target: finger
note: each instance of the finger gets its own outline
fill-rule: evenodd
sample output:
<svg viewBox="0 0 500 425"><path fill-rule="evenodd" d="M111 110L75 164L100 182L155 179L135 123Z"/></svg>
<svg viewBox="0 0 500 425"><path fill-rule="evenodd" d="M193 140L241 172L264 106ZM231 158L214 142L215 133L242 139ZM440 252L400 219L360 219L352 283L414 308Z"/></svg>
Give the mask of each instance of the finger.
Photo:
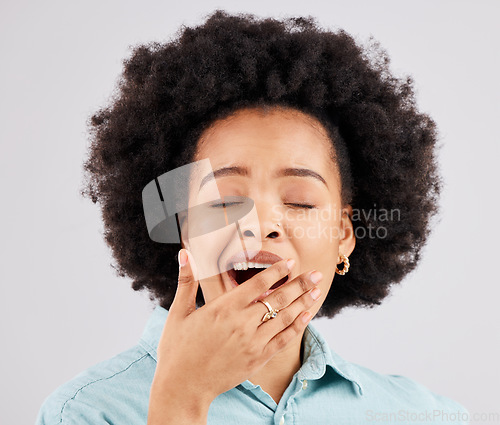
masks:
<svg viewBox="0 0 500 425"><path fill-rule="evenodd" d="M268 360L274 356L278 352L282 350L286 347L288 343L300 335L304 330L311 319L313 315L309 312L304 312L296 318L292 324L285 329L274 336L268 343L265 347L263 351L263 358Z"/></svg>
<svg viewBox="0 0 500 425"><path fill-rule="evenodd" d="M198 288L198 282L193 272L196 268L192 254L187 249L181 249L178 256L179 266L178 283L174 299L171 305L169 313L174 315L178 315L184 317L196 310L196 296Z"/></svg>
<svg viewBox="0 0 500 425"><path fill-rule="evenodd" d="M246 281L230 292L234 305L242 306L247 306L259 296L264 293L279 280L287 276L294 265L295 261L290 259L291 260L282 260L275 263L266 269L265 269Z"/></svg>
<svg viewBox="0 0 500 425"><path fill-rule="evenodd" d="M282 310L306 292L318 285L322 278L322 273L314 270L310 272L301 274L285 285L283 285L264 298L271 306L274 310ZM254 317L259 311L266 310L266 306L261 303L257 302L247 307L251 310L251 316Z"/></svg>
<svg viewBox="0 0 500 425"><path fill-rule="evenodd" d="M294 332L300 332L306 325L301 320L302 315L314 306L321 298L321 290L316 286L305 293L283 310L279 311L276 317L263 323L258 327L256 337L258 340L263 341L263 345L267 345L265 349L278 351L282 346L281 338ZM291 331L287 330L291 327ZM269 349L267 347L270 343ZM284 331L285 333L280 336Z"/></svg>

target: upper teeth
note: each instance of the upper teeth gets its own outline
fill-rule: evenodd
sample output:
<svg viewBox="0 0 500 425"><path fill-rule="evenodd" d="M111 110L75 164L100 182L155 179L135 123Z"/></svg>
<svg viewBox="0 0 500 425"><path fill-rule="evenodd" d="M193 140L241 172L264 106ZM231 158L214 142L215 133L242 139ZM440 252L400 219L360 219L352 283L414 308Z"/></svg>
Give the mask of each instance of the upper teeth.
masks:
<svg viewBox="0 0 500 425"><path fill-rule="evenodd" d="M271 264L267 264L251 262L239 262L233 264L233 268L236 270L246 270L249 268L267 268L271 266Z"/></svg>

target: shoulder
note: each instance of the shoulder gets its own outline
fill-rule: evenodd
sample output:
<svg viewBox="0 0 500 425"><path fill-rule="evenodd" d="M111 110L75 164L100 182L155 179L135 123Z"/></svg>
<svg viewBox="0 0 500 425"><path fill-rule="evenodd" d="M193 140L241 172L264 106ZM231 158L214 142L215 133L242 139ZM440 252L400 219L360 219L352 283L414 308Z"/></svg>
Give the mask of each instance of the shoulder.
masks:
<svg viewBox="0 0 500 425"><path fill-rule="evenodd" d="M348 361L335 352L314 326L309 324L307 328L305 347L312 351L323 354L332 380L327 382L331 383L331 389L338 390L338 382L350 382L358 390L354 392L360 397L349 397L344 400L344 407L347 401L351 402L350 409L360 415L360 421L364 420L368 422L391 423L395 422L402 423L468 424L470 417L468 410L457 401L434 392L420 383L410 378L401 375L380 373L361 365ZM338 376L344 377L346 381L339 380Z"/></svg>
<svg viewBox="0 0 500 425"><path fill-rule="evenodd" d="M45 399L38 414L36 425L77 424L110 424L119 423L119 417L124 417L129 419L135 415L143 415L147 406L150 386L154 375L156 363L152 357L139 344L129 349L90 367L60 386Z"/></svg>
<svg viewBox="0 0 500 425"><path fill-rule="evenodd" d="M378 394L382 394L384 399L390 401L386 407L386 413L392 412L409 421L440 423L469 424L469 411L458 402L452 399L434 392L415 380L405 376L394 374L382 374L365 367L350 363L351 367L355 370L361 382L363 383L368 396L378 398Z"/></svg>

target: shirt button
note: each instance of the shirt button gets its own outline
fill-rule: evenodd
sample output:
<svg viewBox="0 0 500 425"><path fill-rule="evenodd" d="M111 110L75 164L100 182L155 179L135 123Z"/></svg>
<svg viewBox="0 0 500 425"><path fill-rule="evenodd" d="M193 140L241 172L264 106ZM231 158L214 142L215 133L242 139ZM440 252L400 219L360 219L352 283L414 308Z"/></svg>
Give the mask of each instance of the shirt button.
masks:
<svg viewBox="0 0 500 425"><path fill-rule="evenodd" d="M285 421L284 416L282 416L280 420L279 425L284 425Z"/></svg>
<svg viewBox="0 0 500 425"><path fill-rule="evenodd" d="M302 384L302 388L303 390L307 389L308 383L306 379L304 379Z"/></svg>

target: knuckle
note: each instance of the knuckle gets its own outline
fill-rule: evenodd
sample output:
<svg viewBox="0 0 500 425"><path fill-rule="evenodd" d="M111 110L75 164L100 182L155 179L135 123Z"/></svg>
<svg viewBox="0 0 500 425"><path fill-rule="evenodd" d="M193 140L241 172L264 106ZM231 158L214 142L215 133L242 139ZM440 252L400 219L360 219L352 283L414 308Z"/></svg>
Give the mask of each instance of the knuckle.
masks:
<svg viewBox="0 0 500 425"><path fill-rule="evenodd" d="M212 310L211 308L212 320L215 322L222 321L226 321L230 313L226 306L223 305L216 302L215 301Z"/></svg>
<svg viewBox="0 0 500 425"><path fill-rule="evenodd" d="M193 313L196 309L196 307L195 306L191 306L186 310L186 314L189 315Z"/></svg>
<svg viewBox="0 0 500 425"><path fill-rule="evenodd" d="M260 349L255 344L251 344L247 351L250 356L252 359L256 359L260 354Z"/></svg>
<svg viewBox="0 0 500 425"><path fill-rule="evenodd" d="M190 276L181 274L178 277L178 285L181 286L188 286L190 283L191 285L191 280Z"/></svg>
<svg viewBox="0 0 500 425"><path fill-rule="evenodd" d="M282 308L287 305L287 297L280 291L278 292L276 292L274 296L274 302L273 304L277 306L274 308Z"/></svg>
<svg viewBox="0 0 500 425"><path fill-rule="evenodd" d="M288 265L287 267L286 261L281 261L277 263L277 270L280 276L283 276L288 274L289 272Z"/></svg>
<svg viewBox="0 0 500 425"><path fill-rule="evenodd" d="M300 320L295 320L291 326L289 327L292 328L293 328L298 335L303 329L302 325L302 321Z"/></svg>
<svg viewBox="0 0 500 425"><path fill-rule="evenodd" d="M302 297L301 302L303 306L308 307L313 304L314 304L315 300L312 298L311 293L312 290L305 292Z"/></svg>
<svg viewBox="0 0 500 425"><path fill-rule="evenodd" d="M255 282L254 283L257 288L260 292L265 292L267 289L267 285L268 287L267 281L261 276L257 275L253 278Z"/></svg>
<svg viewBox="0 0 500 425"><path fill-rule="evenodd" d="M244 328L240 327L235 327L237 328L233 328L232 333L233 335L237 341L241 341L245 339L246 335L246 331ZM247 350L250 351L251 351L251 347Z"/></svg>
<svg viewBox="0 0 500 425"><path fill-rule="evenodd" d="M277 346L279 350L280 349L286 346L287 342L287 340L285 336L281 334L277 334L279 335L276 335L275 340L276 348Z"/></svg>
<svg viewBox="0 0 500 425"><path fill-rule="evenodd" d="M212 319L211 319L213 323L219 322L221 319L223 315L224 314L220 311L215 310L215 311L212 312Z"/></svg>
<svg viewBox="0 0 500 425"><path fill-rule="evenodd" d="M247 361L247 366L246 366L248 371L253 371L258 365L258 359L252 354L252 355Z"/></svg>
<svg viewBox="0 0 500 425"><path fill-rule="evenodd" d="M307 291L309 288L308 282L305 280L303 276L299 276L298 279L298 284L303 292Z"/></svg>
<svg viewBox="0 0 500 425"><path fill-rule="evenodd" d="M294 320L294 319L290 313L291 312L286 311L282 311L281 318L282 322L285 327L288 327Z"/></svg>

